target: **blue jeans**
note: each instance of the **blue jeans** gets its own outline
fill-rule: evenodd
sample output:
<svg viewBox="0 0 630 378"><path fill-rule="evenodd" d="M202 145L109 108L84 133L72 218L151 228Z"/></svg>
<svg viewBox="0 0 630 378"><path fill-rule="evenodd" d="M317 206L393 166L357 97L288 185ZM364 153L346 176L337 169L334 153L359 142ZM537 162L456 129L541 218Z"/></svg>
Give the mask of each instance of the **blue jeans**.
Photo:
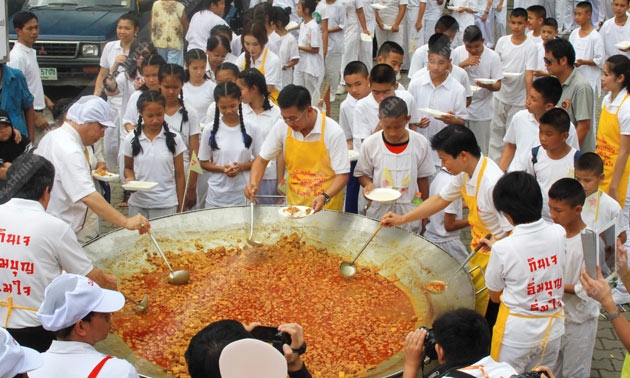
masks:
<svg viewBox="0 0 630 378"><path fill-rule="evenodd" d="M183 55L182 50L178 50L170 48L158 48L158 54L163 57L166 61L168 63L178 64L179 65L183 67Z"/></svg>
<svg viewBox="0 0 630 378"><path fill-rule="evenodd" d="M357 178L353 175L355 167L356 167L357 161L351 161L351 169L349 175L349 179L346 189L345 212L357 214L358 212L358 198L360 190L360 185Z"/></svg>

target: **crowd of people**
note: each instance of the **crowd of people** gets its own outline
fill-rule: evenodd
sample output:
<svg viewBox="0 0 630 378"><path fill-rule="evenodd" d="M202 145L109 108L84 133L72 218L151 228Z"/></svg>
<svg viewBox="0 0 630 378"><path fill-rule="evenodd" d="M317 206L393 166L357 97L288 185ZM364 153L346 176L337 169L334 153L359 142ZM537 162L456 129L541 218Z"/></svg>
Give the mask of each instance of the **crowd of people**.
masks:
<svg viewBox="0 0 630 378"><path fill-rule="evenodd" d="M123 15L116 24L117 39L104 45L93 95L53 102L45 95L33 46L39 34L37 15L26 11L15 14L12 25L18 37L7 64L1 64L0 141L0 302L0 378L28 371L30 376L65 375L68 364L77 366L77 376L95 376L102 370L113 376L138 376L131 364L99 353L92 347L110 331L110 313L119 310L125 301L116 290L116 278L93 266L80 246L99 234L99 218L141 234L149 232L152 218L197 209L244 205L246 200L272 204L285 195L287 204L364 214L388 226L401 226L439 245L459 263L469 260L476 295L475 311L458 309L435 318L432 330L412 330L405 340L405 378L419 374L428 339L433 340L440 367L432 376L506 376L537 370L549 377L589 377L599 314L611 321L622 342L630 351L630 327L616 306L630 301L627 255L630 200L630 103L626 103L630 86L630 0L570 1L516 0L508 14L506 0L398 1L347 0L251 2L238 35L224 19L227 12L224 0L202 0L201 10L188 19L186 5L174 0L156 0L149 25L141 25L134 14ZM192 377L243 376L242 364L229 364L244 350L257 350L265 357L267 344L249 343L254 325L225 319L198 332L185 355ZM273 377L307 377L311 375L299 356L305 351L304 330L291 322L277 328L291 336L291 343L260 360ZM153 191L127 191L119 207L128 207L128 217L112 205L93 175L119 174L121 183L156 182ZM612 222L619 245L593 252L583 241L586 231L599 232ZM396 189L402 195L387 206L369 197L378 188ZM458 231L470 226L472 238L469 248L462 244ZM336 120L330 117L331 104L346 92ZM620 283L611 291L607 278L617 274ZM406 89L400 79L405 71L409 80ZM597 275L584 269L597 264ZM14 341L44 354L17 347Z"/></svg>

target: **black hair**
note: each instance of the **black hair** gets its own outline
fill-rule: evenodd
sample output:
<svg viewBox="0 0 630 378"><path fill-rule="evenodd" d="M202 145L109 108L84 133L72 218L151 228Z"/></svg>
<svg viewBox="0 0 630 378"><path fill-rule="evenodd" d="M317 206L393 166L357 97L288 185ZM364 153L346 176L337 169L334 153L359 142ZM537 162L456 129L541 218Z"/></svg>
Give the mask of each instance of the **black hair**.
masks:
<svg viewBox="0 0 630 378"><path fill-rule="evenodd" d="M459 31L459 25L456 19L449 15L442 15L436 23L434 32L443 33L447 31Z"/></svg>
<svg viewBox="0 0 630 378"><path fill-rule="evenodd" d="M573 178L564 177L558 180L554 183L551 186L548 193L549 199L557 200L567 204L572 208L579 206L583 206L586 198L586 195L583 187L578 181Z"/></svg>
<svg viewBox="0 0 630 378"><path fill-rule="evenodd" d="M166 60L158 54L156 53L144 58L141 64L140 69L140 73L143 74L145 68L149 66L153 67L158 66L158 73L160 67L166 64ZM139 90L143 91L147 91L149 89L145 82L139 89Z"/></svg>
<svg viewBox="0 0 630 378"><path fill-rule="evenodd" d="M540 186L535 177L523 171L517 171L508 173L500 178L495 185L492 195L495 208L499 211L509 215L512 219L515 225L530 223L537 221L541 218L543 202Z"/></svg>
<svg viewBox="0 0 630 378"><path fill-rule="evenodd" d="M241 35L242 45L245 46L245 36L253 36L258 42L261 46L263 50L268 42L268 39L266 27L263 23L258 22L254 22L245 26ZM245 69L251 68L251 56L247 49L244 49L245 57Z"/></svg>
<svg viewBox="0 0 630 378"><path fill-rule="evenodd" d="M270 94L268 90L265 78L263 74L255 68L249 68L239 73L238 78L243 82L246 87L250 89L255 86L258 90L264 97L263 105L262 106L263 110L270 110L272 107L269 98Z"/></svg>
<svg viewBox="0 0 630 378"><path fill-rule="evenodd" d="M308 14L311 15L315 12L317 4L316 0L301 0L298 2L302 4L302 9L304 12L307 8L309 10Z"/></svg>
<svg viewBox="0 0 630 378"><path fill-rule="evenodd" d="M468 43L483 40L483 35L479 27L475 25L471 25L467 27L466 27L463 33L463 41Z"/></svg>
<svg viewBox="0 0 630 378"><path fill-rule="evenodd" d="M406 102L402 99L396 96L389 96L382 100L379 106L379 115L385 118L389 118L408 117L408 108Z"/></svg>
<svg viewBox="0 0 630 378"><path fill-rule="evenodd" d="M246 148L249 148L252 142L251 135L247 134L243 118L242 105L240 101L241 95L240 88L234 83L230 82L226 82L217 85L214 90L215 112L215 118L209 140L209 144L212 150L219 150L219 146L216 142L216 136L219 125L220 113L218 105L219 99L223 97L228 97L239 100L239 105L238 112L241 132L242 134L243 142Z"/></svg>
<svg viewBox="0 0 630 378"><path fill-rule="evenodd" d="M542 125L547 125L559 132L569 132L569 128L571 127L571 123L570 118L568 114L564 109L558 108L552 108L547 111L540 117L539 124Z"/></svg>
<svg viewBox="0 0 630 378"><path fill-rule="evenodd" d="M403 55L404 57L404 49L397 43L393 41L385 41L379 48L377 54L378 57L387 58L391 52L399 55Z"/></svg>
<svg viewBox="0 0 630 378"><path fill-rule="evenodd" d="M575 161L574 166L575 171L587 171L592 173L598 176L602 175L604 171L604 164L602 158L597 154L593 152L585 152Z"/></svg>
<svg viewBox="0 0 630 378"><path fill-rule="evenodd" d="M543 26L549 26L553 27L557 32L558 28L558 24L555 18L551 17L549 17L545 19L543 23Z"/></svg>
<svg viewBox="0 0 630 378"><path fill-rule="evenodd" d="M13 27L16 29L22 29L26 23L33 19L37 20L38 22L38 18L34 13L27 11L20 11L13 16Z"/></svg>
<svg viewBox="0 0 630 378"><path fill-rule="evenodd" d="M450 59L451 53L450 41L449 37L444 34L440 33L435 33L429 38L428 45L429 49L428 50L429 54L437 54L445 57Z"/></svg>
<svg viewBox="0 0 630 378"><path fill-rule="evenodd" d="M210 36L207 41L206 48L207 51L212 51L216 49L219 45L223 46L229 54L231 51L231 46L230 42L224 35L220 34L216 34Z"/></svg>
<svg viewBox="0 0 630 378"><path fill-rule="evenodd" d="M235 78L237 78L240 72L240 71L236 65L232 63L228 62L223 62L217 67L216 72L217 73L220 71L225 70L229 71L233 74Z"/></svg>
<svg viewBox="0 0 630 378"><path fill-rule="evenodd" d="M252 336L244 327L241 323L235 320L221 320L210 324L194 335L191 339L187 349L184 354L188 369L191 378L220 378L219 358L223 349L229 344L235 341L247 338L252 338Z"/></svg>
<svg viewBox="0 0 630 378"><path fill-rule="evenodd" d="M449 366L469 366L488 355L490 351L491 339L489 326L485 318L471 309L460 308L455 310L449 311L438 317L433 324L433 329L436 343L440 345L444 352L444 359Z"/></svg>
<svg viewBox="0 0 630 378"><path fill-rule="evenodd" d="M575 51L572 44L568 41L561 38L557 38L551 40L544 44L545 52L551 53L554 58L559 61L562 58L566 58L569 66L573 67L575 62Z"/></svg>
<svg viewBox="0 0 630 378"><path fill-rule="evenodd" d="M55 169L52 163L42 156L31 153L24 153L16 158L8 169L6 174L5 189L13 194L7 197L37 201L41 199L46 189L50 192L53 186L55 173Z"/></svg>
<svg viewBox="0 0 630 378"><path fill-rule="evenodd" d="M296 106L298 110L303 111L311 105L311 96L308 90L304 87L292 84L289 84L282 89L279 93L277 101L280 108L283 109L289 108L293 106Z"/></svg>
<svg viewBox="0 0 630 378"><path fill-rule="evenodd" d="M233 30L227 25L221 24L217 24L219 25L216 25L211 29L210 36L221 35L225 37L230 42L233 35Z"/></svg>
<svg viewBox="0 0 630 378"><path fill-rule="evenodd" d="M532 86L535 90L541 94L544 102L547 103L557 104L561 97L563 91L562 86L560 82L556 77L550 76L546 76L533 81Z"/></svg>
<svg viewBox="0 0 630 378"><path fill-rule="evenodd" d="M266 23L271 21L271 16L273 12L273 6L271 2L264 1L259 3L254 6L254 10L255 12L263 15Z"/></svg>
<svg viewBox="0 0 630 378"><path fill-rule="evenodd" d="M589 13L592 13L593 9L591 3L590 3L587 1L580 1L580 2L576 4L575 8L580 8L585 10Z"/></svg>
<svg viewBox="0 0 630 378"><path fill-rule="evenodd" d="M210 6L214 4L214 5L218 4L221 0L202 0L201 3L201 11L208 11L210 10ZM223 15L219 15L217 16L223 17Z"/></svg>
<svg viewBox="0 0 630 378"><path fill-rule="evenodd" d="M134 132L134 136L131 142L132 146L132 154L134 157L143 151L139 138L142 131L142 113L146 104L149 103L159 103L165 107L166 101L164 97L160 92L148 90L142 93L139 97L137 103L137 109L139 114L137 126ZM166 144L169 150L173 154L175 154L175 148L176 144L175 139L175 134L169 130L168 124L165 120L162 124L166 138Z"/></svg>
<svg viewBox="0 0 630 378"><path fill-rule="evenodd" d="M183 67L176 64L169 63L160 67L158 77L160 83L168 76L173 76L179 79L182 84L178 98L180 105L179 113L182 115L182 124L189 121L188 112L185 106L184 102L183 85L186 81L186 73ZM182 125L180 125L180 133L182 130Z"/></svg>
<svg viewBox="0 0 630 378"><path fill-rule="evenodd" d="M526 22L528 17L527 10L524 8L515 8L511 11L510 16L510 18L524 18L524 19Z"/></svg>
<svg viewBox="0 0 630 378"><path fill-rule="evenodd" d="M359 74L365 77L369 77L369 73L367 67L364 62L358 61L353 61L348 63L344 69L343 74L343 76L351 75L355 74Z"/></svg>
<svg viewBox="0 0 630 378"><path fill-rule="evenodd" d="M396 74L394 70L390 65L386 64L378 64L374 65L370 72L370 83L386 84L390 84L394 86L396 85Z"/></svg>
<svg viewBox="0 0 630 378"><path fill-rule="evenodd" d="M59 121L63 121L65 114L68 110L70 106L74 103L74 99L70 98L61 98L56 100L52 109L52 113L54 120Z"/></svg>
<svg viewBox="0 0 630 378"><path fill-rule="evenodd" d="M624 80L623 85L626 90L630 90L630 59L624 55L618 54L609 57L605 62L608 66L609 70L616 76L624 75Z"/></svg>
<svg viewBox="0 0 630 378"><path fill-rule="evenodd" d="M119 17L116 24L118 25L119 21L126 20L131 22L134 28L138 28L140 27L139 20L137 16L134 12L127 12Z"/></svg>
<svg viewBox="0 0 630 378"><path fill-rule="evenodd" d="M477 158L481 157L481 152L476 140L475 136L469 128L461 125L448 125L432 137L431 142L432 149L446 153L455 158L462 152L466 152Z"/></svg>
<svg viewBox="0 0 630 378"><path fill-rule="evenodd" d="M534 14L536 18L541 19L545 19L547 15L546 10L543 6L539 5L531 5L533 6L529 6L526 10L529 14L530 12Z"/></svg>
<svg viewBox="0 0 630 378"><path fill-rule="evenodd" d="M190 72L188 66L194 61L198 60L204 62L204 70L207 63L208 65L208 59L206 53L200 49L196 48L188 51L185 55L185 62L187 67L185 71L185 81L188 82L190 81ZM205 81L210 79L205 72L203 77Z"/></svg>
<svg viewBox="0 0 630 378"><path fill-rule="evenodd" d="M278 6L274 6L270 18L273 24L279 27L285 28L290 21L291 8L289 7L284 8Z"/></svg>
<svg viewBox="0 0 630 378"><path fill-rule="evenodd" d="M251 24L251 23L255 22L259 22L265 24L267 20L264 10L261 11L260 8L253 7L246 10L243 15L242 21L243 25Z"/></svg>
<svg viewBox="0 0 630 378"><path fill-rule="evenodd" d="M76 323L72 325L54 332L57 340L59 340L66 341L66 340L71 334L75 327L77 322ZM82 318L81 320L85 322L90 322L95 313L94 311L90 311L87 315Z"/></svg>

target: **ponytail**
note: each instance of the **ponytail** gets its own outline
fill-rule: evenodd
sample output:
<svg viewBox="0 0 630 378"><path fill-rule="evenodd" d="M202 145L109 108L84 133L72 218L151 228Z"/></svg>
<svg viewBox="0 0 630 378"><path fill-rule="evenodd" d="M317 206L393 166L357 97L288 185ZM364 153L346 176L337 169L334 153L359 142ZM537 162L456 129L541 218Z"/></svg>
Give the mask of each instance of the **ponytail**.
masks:
<svg viewBox="0 0 630 378"><path fill-rule="evenodd" d="M239 105L238 111L239 115L240 127L245 147L248 148L251 146L252 140L251 136L247 134L246 128L245 127L243 118L242 105L240 102Z"/></svg>
<svg viewBox="0 0 630 378"><path fill-rule="evenodd" d="M139 140L139 138L141 134L143 117L140 114L138 118L137 126L133 132L134 136L131 142L132 148L132 155L133 157L137 156L140 152L143 152L143 150Z"/></svg>
<svg viewBox="0 0 630 378"><path fill-rule="evenodd" d="M216 142L216 135L218 128L219 124L220 112L218 106L219 105L215 103L215 116L212 130L211 131L209 142L210 145L212 150L219 150L219 148Z"/></svg>
<svg viewBox="0 0 630 378"><path fill-rule="evenodd" d="M176 151L176 149L175 134L169 130L168 124L165 120L162 125L164 130L164 132L166 139L166 143L167 147L172 154L174 155Z"/></svg>

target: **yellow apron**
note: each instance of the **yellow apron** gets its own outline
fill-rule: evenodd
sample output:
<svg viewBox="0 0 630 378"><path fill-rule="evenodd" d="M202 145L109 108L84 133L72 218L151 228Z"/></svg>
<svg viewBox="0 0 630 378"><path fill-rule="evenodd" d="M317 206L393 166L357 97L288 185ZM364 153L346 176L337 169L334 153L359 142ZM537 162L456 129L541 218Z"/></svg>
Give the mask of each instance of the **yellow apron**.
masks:
<svg viewBox="0 0 630 378"><path fill-rule="evenodd" d="M510 313L509 309L501 301L496 322L493 329L491 344L491 356L494 360L499 361L499 356L503 338L508 317L511 316L528 319L534 319L547 318L549 319L543 340L541 342L540 346L542 349L542 354L534 369L540 365L545 355L547 345L549 336L554 319L564 320L563 310L561 309L550 315L526 315Z"/></svg>
<svg viewBox="0 0 630 378"><path fill-rule="evenodd" d="M7 315L4 324L3 328L7 329L9 319L12 313L13 309L18 309L36 312L38 311L38 308L33 308L15 305L14 306L13 300L13 296L9 295L6 302L0 302L0 306L5 307L7 307Z"/></svg>
<svg viewBox="0 0 630 378"><path fill-rule="evenodd" d="M620 126L618 116L619 111L624 103L630 95L626 94L616 112L612 113L608 112L606 105L601 113L596 139L596 153L604 160L604 179L598 188L607 193L611 183L615 163L618 157L621 137ZM616 199L622 208L624 206L630 171L630 164L626 163L622 176L619 182Z"/></svg>
<svg viewBox="0 0 630 378"><path fill-rule="evenodd" d="M260 65L261 66L256 68L264 75L265 75L265 69L264 69L267 56L269 50L268 47L265 47L262 60ZM277 100L279 93L278 89L274 86L274 90L270 92L269 99L273 104L278 105ZM241 71L245 69L246 63L245 61L242 66Z"/></svg>
<svg viewBox="0 0 630 378"><path fill-rule="evenodd" d="M462 189L462 196L469 210L468 221L470 225L472 239L470 247L472 251L477 247L479 240L489 233L490 233L479 217L477 203L477 197L482 178L487 165L487 157L483 157L481 168L478 174L474 196L466 194L466 184ZM489 251L480 250L470 261L469 266L471 270L479 266L482 269L475 269L472 274L472 279L475 291L477 292L481 290L485 287L485 279L483 274L488 263L490 255ZM484 315L486 311L489 300L489 292L486 290L476 296L476 302L475 309L479 314Z"/></svg>
<svg viewBox="0 0 630 378"><path fill-rule="evenodd" d="M621 377L619 378L630 378L630 354L626 353L626 355L624 361L623 368L622 366Z"/></svg>
<svg viewBox="0 0 630 378"><path fill-rule="evenodd" d="M330 158L324 140L326 121L326 115L320 111L322 120L320 140L311 142L299 141L292 137L292 130L289 126L285 143L285 154L286 168L288 172L288 181L287 199L289 204L296 205L311 206L313 198L324 192L331 184L335 178L336 174L332 168ZM324 208L333 210L342 211L344 198L343 191L339 191Z"/></svg>

